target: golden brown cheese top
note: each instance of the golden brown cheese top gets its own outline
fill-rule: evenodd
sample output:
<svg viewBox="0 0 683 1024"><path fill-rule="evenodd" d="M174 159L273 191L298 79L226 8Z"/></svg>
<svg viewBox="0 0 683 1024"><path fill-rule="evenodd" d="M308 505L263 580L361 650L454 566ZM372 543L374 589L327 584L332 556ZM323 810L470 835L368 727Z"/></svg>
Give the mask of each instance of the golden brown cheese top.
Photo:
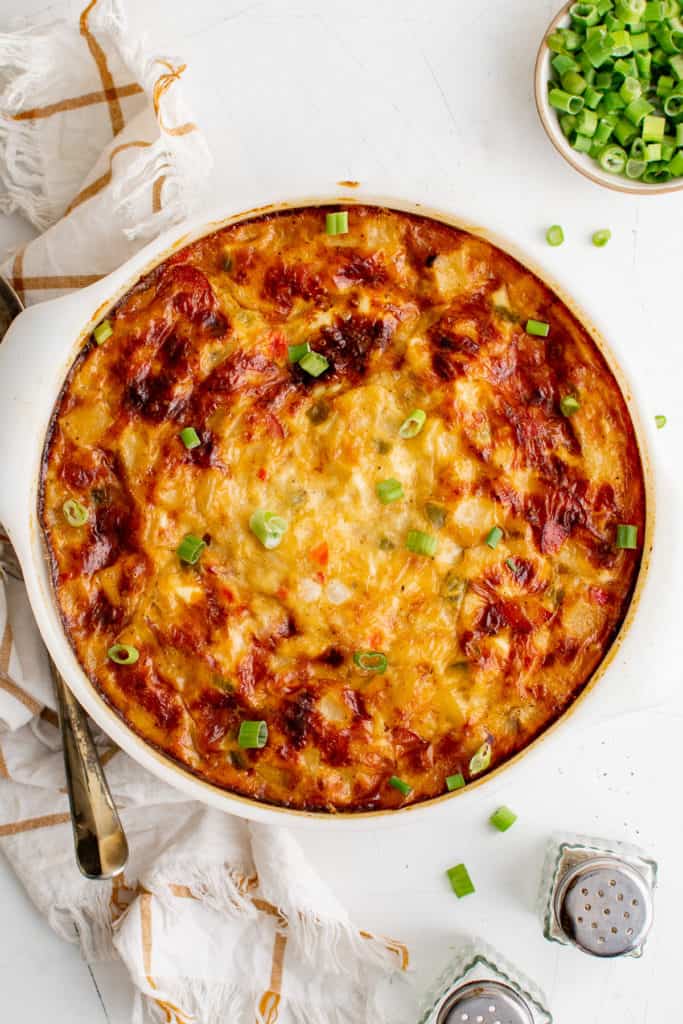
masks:
<svg viewBox="0 0 683 1024"><path fill-rule="evenodd" d="M368 206L350 206L348 234L326 235L324 209L310 208L252 219L216 232L178 252L139 282L107 316L113 332L101 345L89 340L72 369L58 404L46 449L41 512L59 606L67 634L90 680L137 733L205 779L250 797L299 809L356 810L393 807L441 794L457 772L468 782L482 769L475 753L488 743L493 767L519 751L568 707L603 657L625 613L637 570L644 527L644 485L632 424L617 384L593 341L558 297L511 257L480 238L425 218ZM258 508L276 514L287 523L280 545L268 550L248 526ZM318 378L288 360L288 347L307 344L329 363ZM263 749L242 749L238 737L243 721L266 721L269 737ZM206 542L195 566L183 563L177 550L188 533ZM415 529L437 541L433 556L410 552L405 541ZM113 644L132 645L140 655L134 664L118 665L107 656ZM415 408L427 414L420 433L404 439L399 427ZM618 524L638 527L638 551L617 547ZM385 655L386 671L368 671L353 655L368 650ZM71 526L62 508L72 498L88 511L84 525ZM388 504L379 500L377 483L397 480L403 495ZM524 330L529 318L550 324L545 339ZM188 450L179 435L191 426L201 442ZM564 416L561 400L575 397L579 410ZM495 548L485 541L495 525L503 533Z"/></svg>

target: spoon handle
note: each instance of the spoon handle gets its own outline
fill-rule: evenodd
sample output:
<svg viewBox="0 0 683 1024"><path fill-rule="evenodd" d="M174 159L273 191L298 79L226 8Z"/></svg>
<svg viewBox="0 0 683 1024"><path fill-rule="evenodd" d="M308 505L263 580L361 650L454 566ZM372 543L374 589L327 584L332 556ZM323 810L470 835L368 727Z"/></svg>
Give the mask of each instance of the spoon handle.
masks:
<svg viewBox="0 0 683 1024"><path fill-rule="evenodd" d="M128 860L128 845L119 817L106 781L85 713L68 688L56 667L50 660L57 699L62 736L67 785L74 835L76 858L81 874L90 879L108 879L122 872Z"/></svg>

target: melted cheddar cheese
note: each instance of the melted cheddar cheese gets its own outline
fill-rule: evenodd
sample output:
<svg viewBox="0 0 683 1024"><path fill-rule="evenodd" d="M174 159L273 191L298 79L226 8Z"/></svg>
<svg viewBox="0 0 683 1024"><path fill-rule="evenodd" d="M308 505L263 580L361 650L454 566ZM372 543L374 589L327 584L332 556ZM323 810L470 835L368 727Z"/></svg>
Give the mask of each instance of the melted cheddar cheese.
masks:
<svg viewBox="0 0 683 1024"><path fill-rule="evenodd" d="M644 526L644 485L633 427L618 385L593 341L558 297L513 258L478 237L428 219L375 207L351 206L348 234L325 235L325 209L309 208L251 219L215 232L178 252L139 282L108 315L114 333L101 345L88 341L68 376L54 416L44 458L41 516L64 628L87 675L126 722L149 742L199 776L242 795L291 807L335 811L392 807L442 794L452 773L471 778L470 758L489 742L492 768L522 749L569 706L599 664L625 615L641 553L616 547L617 524ZM255 509L268 509L288 523L280 546L268 551L248 527ZM330 365L317 379L288 359L288 347L308 342ZM264 749L242 750L237 742L241 722L265 720L269 737ZM183 564L176 550L187 533L207 543L196 566ZM406 549L409 530L426 532L438 540L433 558ZM387 671L365 671L354 662L354 651L383 652ZM114 643L134 645L140 656L134 665L117 665L106 654ZM376 484L390 478L401 482L404 497L387 505L378 500ZM416 407L427 415L417 436L403 440L398 428ZM62 509L73 498L89 511L85 526L70 526ZM528 317L551 325L546 339L525 332ZM193 426L202 443L188 451L178 435ZM575 395L581 408L565 417L559 402ZM388 783L394 775L412 787L407 797ZM495 549L485 542L495 524L504 532Z"/></svg>

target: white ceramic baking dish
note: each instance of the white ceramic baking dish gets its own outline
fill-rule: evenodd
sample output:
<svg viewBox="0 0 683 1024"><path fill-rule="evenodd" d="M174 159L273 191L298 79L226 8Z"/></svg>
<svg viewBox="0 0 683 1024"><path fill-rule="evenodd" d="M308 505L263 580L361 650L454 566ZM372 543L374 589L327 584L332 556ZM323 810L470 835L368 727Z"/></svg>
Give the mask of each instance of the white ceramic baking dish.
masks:
<svg viewBox="0 0 683 1024"><path fill-rule="evenodd" d="M635 616L648 565L654 526L653 484L642 428L635 409L631 390L612 352L584 315L553 281L506 241L453 214L406 201L366 195L354 189L351 196L346 188L343 194L293 199L230 215L206 216L161 236L112 273L91 286L58 299L28 308L14 321L0 347L0 520L6 527L21 564L34 614L47 648L75 696L99 726L137 762L188 795L229 813L264 822L287 822L329 828L398 823L429 813L430 808L447 800L476 799L482 788L526 753L530 747L465 789L398 810L345 814L310 813L267 805L226 791L204 781L148 744L131 730L97 692L81 668L64 633L54 599L37 514L38 486L44 442L53 408L74 358L92 329L108 310L145 272L182 246L223 226L266 211L335 203L373 203L426 216L480 234L517 258L556 291L589 330L619 381L634 421L646 477L647 519L641 568L631 604L617 638L577 701L530 746L534 747L567 717L603 675Z"/></svg>

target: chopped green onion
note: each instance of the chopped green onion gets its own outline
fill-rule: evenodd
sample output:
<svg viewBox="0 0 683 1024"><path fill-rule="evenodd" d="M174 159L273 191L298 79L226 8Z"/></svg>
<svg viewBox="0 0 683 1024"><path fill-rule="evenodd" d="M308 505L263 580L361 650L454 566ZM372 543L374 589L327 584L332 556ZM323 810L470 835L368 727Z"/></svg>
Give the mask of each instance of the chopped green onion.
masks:
<svg viewBox="0 0 683 1024"><path fill-rule="evenodd" d="M577 117L576 129L578 134L591 138L593 137L596 131L598 123L598 115L592 110L584 108Z"/></svg>
<svg viewBox="0 0 683 1024"><path fill-rule="evenodd" d="M310 345L307 341L303 343L288 346L288 363L297 363L311 351Z"/></svg>
<svg viewBox="0 0 683 1024"><path fill-rule="evenodd" d="M489 532L486 537L485 542L488 547L492 549L495 549L502 538L504 534L502 529L496 525Z"/></svg>
<svg viewBox="0 0 683 1024"><path fill-rule="evenodd" d="M560 408L562 413L565 417L569 417L580 410L580 403L576 397L572 395L566 395L561 398L560 403Z"/></svg>
<svg viewBox="0 0 683 1024"><path fill-rule="evenodd" d="M245 749L262 749L266 745L268 737L268 727L265 721L262 720L258 721L243 721L240 726L238 737L238 743L240 748Z"/></svg>
<svg viewBox="0 0 683 1024"><path fill-rule="evenodd" d="M476 891L465 865L462 863L448 869L446 873L454 893L459 899Z"/></svg>
<svg viewBox="0 0 683 1024"><path fill-rule="evenodd" d="M404 439L410 439L418 435L421 431L426 421L426 413L421 409L414 409L401 425L398 432L400 437Z"/></svg>
<svg viewBox="0 0 683 1024"><path fill-rule="evenodd" d="M506 806L501 806L491 815L489 821L498 831L503 832L507 831L517 820L517 815Z"/></svg>
<svg viewBox="0 0 683 1024"><path fill-rule="evenodd" d="M578 114L583 107L584 103L583 99L579 96L567 93L566 91L554 88L550 90L548 97L549 103L556 109L571 114Z"/></svg>
<svg viewBox="0 0 683 1024"><path fill-rule="evenodd" d="M389 780L389 785L400 792L404 796L408 796L412 791L412 787L407 783L398 777L396 776L392 776Z"/></svg>
<svg viewBox="0 0 683 1024"><path fill-rule="evenodd" d="M670 118L678 117L683 111L683 93L679 92L671 92L665 97L663 106L665 114Z"/></svg>
<svg viewBox="0 0 683 1024"><path fill-rule="evenodd" d="M651 114L654 109L653 105L642 96L635 99L626 106L625 113L626 118L636 125L640 125L645 118Z"/></svg>
<svg viewBox="0 0 683 1024"><path fill-rule="evenodd" d="M516 573L518 567L516 561L511 557L506 559L505 563L512 573Z"/></svg>
<svg viewBox="0 0 683 1024"><path fill-rule="evenodd" d="M629 158L626 165L625 173L628 178L634 180L640 179L645 171L647 166L646 162L643 160Z"/></svg>
<svg viewBox="0 0 683 1024"><path fill-rule="evenodd" d="M658 429L662 429L667 423L667 419L665 415L655 415L655 422Z"/></svg>
<svg viewBox="0 0 683 1024"><path fill-rule="evenodd" d="M194 427L185 427L180 433L180 438L186 449L191 450L201 445L201 440L197 432Z"/></svg>
<svg viewBox="0 0 683 1024"><path fill-rule="evenodd" d="M331 235L335 235L348 233L348 211L341 212L326 213L326 234Z"/></svg>
<svg viewBox="0 0 683 1024"><path fill-rule="evenodd" d="M634 100L640 97L642 92L642 87L639 81L635 78L627 76L624 81L619 91L626 104L630 104Z"/></svg>
<svg viewBox="0 0 683 1024"><path fill-rule="evenodd" d="M616 539L616 547L622 549L633 549L637 548L638 532L637 526L630 524L620 524L617 526Z"/></svg>
<svg viewBox="0 0 683 1024"><path fill-rule="evenodd" d="M575 3L570 6L569 12L572 22L584 28L590 26L596 25L601 18L596 5L591 3Z"/></svg>
<svg viewBox="0 0 683 1024"><path fill-rule="evenodd" d="M312 376L318 378L329 366L329 361L322 355L313 351L309 351L298 361L298 365L306 372Z"/></svg>
<svg viewBox="0 0 683 1024"><path fill-rule="evenodd" d="M608 243L611 238L611 229L601 229L593 233L592 238L592 244L597 247L603 247Z"/></svg>
<svg viewBox="0 0 683 1024"><path fill-rule="evenodd" d="M652 163L661 161L662 157L662 148L661 143L648 143L645 148L646 152L646 157L647 163Z"/></svg>
<svg viewBox="0 0 683 1024"><path fill-rule="evenodd" d="M527 334L542 337L547 337L551 326L547 323L533 319L529 319L526 323L525 330Z"/></svg>
<svg viewBox="0 0 683 1024"><path fill-rule="evenodd" d="M559 225L551 225L546 232L546 240L548 244L554 247L561 245L564 241L564 233L562 227Z"/></svg>
<svg viewBox="0 0 683 1024"><path fill-rule="evenodd" d="M279 546L287 529L287 522L280 516L264 509L257 509L251 516L249 520L249 527L265 548L270 550Z"/></svg>
<svg viewBox="0 0 683 1024"><path fill-rule="evenodd" d="M367 650L369 651L355 651L353 655L353 660L355 665L364 671L382 674L387 670L388 663L387 657L382 652Z"/></svg>
<svg viewBox="0 0 683 1024"><path fill-rule="evenodd" d="M472 775L479 774L488 768L491 762L492 750L490 742L485 742L476 752L470 760L469 770Z"/></svg>
<svg viewBox="0 0 683 1024"><path fill-rule="evenodd" d="M107 652L109 659L119 665L131 665L136 663L139 658L139 652L135 646L123 644L114 644Z"/></svg>
<svg viewBox="0 0 683 1024"><path fill-rule="evenodd" d="M177 549L177 553L181 561L193 565L197 563L202 552L206 546L206 542L202 539L192 534L187 534L183 539Z"/></svg>
<svg viewBox="0 0 683 1024"><path fill-rule="evenodd" d="M88 521L89 515L88 509L75 499L68 499L63 503L62 510L66 520L72 527L81 527Z"/></svg>
<svg viewBox="0 0 683 1024"><path fill-rule="evenodd" d="M406 548L413 553L424 555L432 558L437 550L438 542L437 538L418 530L409 530L406 541Z"/></svg>
<svg viewBox="0 0 683 1024"><path fill-rule="evenodd" d="M377 483L375 488L378 499L384 504L392 503L404 497L404 493L403 488L400 482L391 478Z"/></svg>
<svg viewBox="0 0 683 1024"><path fill-rule="evenodd" d="M102 345L113 333L113 329L109 320L105 319L94 329L93 334L95 341L98 345Z"/></svg>
<svg viewBox="0 0 683 1024"><path fill-rule="evenodd" d="M446 777L446 785L449 792L455 791L462 788L466 785L465 780L461 772Z"/></svg>

